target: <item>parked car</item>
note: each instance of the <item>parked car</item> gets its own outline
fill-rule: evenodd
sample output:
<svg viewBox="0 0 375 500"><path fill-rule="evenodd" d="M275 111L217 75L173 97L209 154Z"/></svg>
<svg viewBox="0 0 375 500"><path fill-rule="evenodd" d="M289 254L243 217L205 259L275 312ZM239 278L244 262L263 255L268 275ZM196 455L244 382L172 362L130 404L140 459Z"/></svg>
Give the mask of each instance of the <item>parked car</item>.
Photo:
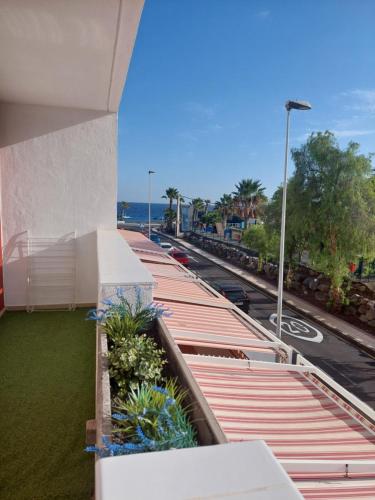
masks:
<svg viewBox="0 0 375 500"><path fill-rule="evenodd" d="M151 234L150 236L150 240L159 245L160 245L161 241L160 237L156 234Z"/></svg>
<svg viewBox="0 0 375 500"><path fill-rule="evenodd" d="M161 241L159 244L162 249L166 252L171 252L174 248L171 243L165 241Z"/></svg>
<svg viewBox="0 0 375 500"><path fill-rule="evenodd" d="M249 309L250 303L248 296L246 292L241 285L225 282L216 282L212 284L212 285L217 291L245 312L247 313Z"/></svg>
<svg viewBox="0 0 375 500"><path fill-rule="evenodd" d="M178 249L173 249L170 253L171 256L180 263L186 266L189 264L189 259L188 255L184 252Z"/></svg>

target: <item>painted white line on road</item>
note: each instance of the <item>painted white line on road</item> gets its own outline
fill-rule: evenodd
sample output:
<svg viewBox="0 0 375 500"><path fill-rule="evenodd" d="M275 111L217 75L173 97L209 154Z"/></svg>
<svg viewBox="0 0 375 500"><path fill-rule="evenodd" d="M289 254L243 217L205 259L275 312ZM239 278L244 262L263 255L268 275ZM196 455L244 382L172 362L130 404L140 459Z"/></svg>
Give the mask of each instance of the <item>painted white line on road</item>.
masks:
<svg viewBox="0 0 375 500"><path fill-rule="evenodd" d="M189 259L195 262L199 263L199 260L194 257L190 255L189 254Z"/></svg>
<svg viewBox="0 0 375 500"><path fill-rule="evenodd" d="M317 329L308 323L300 319L291 316L283 315L282 320L281 329L283 333L287 334L299 339L304 340L311 342L320 343L323 341L323 334ZM268 320L275 326L277 325L277 314L273 313ZM310 337L305 334L315 335Z"/></svg>

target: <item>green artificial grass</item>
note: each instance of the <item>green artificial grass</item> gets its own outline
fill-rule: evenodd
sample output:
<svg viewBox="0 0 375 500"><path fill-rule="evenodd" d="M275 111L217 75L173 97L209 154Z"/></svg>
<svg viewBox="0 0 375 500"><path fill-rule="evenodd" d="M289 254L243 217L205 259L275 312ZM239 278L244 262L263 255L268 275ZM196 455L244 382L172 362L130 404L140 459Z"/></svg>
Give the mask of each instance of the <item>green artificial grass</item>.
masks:
<svg viewBox="0 0 375 500"><path fill-rule="evenodd" d="M0 437L1 441L0 478L0 496L1 500L36 499L89 499L94 485L94 458L83 451L85 446L85 421L95 417L95 324L91 321L85 321L86 309L73 312L7 312L0 320Z"/></svg>

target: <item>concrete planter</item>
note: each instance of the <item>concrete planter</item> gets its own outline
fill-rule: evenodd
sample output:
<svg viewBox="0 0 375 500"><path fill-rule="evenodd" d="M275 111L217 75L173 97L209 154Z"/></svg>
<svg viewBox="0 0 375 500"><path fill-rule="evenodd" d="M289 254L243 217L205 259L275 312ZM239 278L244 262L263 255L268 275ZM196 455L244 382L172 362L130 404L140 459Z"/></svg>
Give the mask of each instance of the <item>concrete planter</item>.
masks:
<svg viewBox="0 0 375 500"><path fill-rule="evenodd" d="M101 326L97 323L96 334L96 410L95 414L96 420L96 444L98 447L102 446L102 436L110 436L112 431L111 408L111 398L110 381L107 354L108 350L107 337Z"/></svg>
<svg viewBox="0 0 375 500"><path fill-rule="evenodd" d="M227 440L193 377L187 367L180 351L173 341L162 319L157 319L156 332L162 346L165 350L169 369L178 379L180 384L188 393L186 402L189 408L191 419L197 431L199 444L206 445L225 443ZM96 340L97 344L96 355L96 417L94 427L95 437L94 441L98 447L102 446L102 436L110 437L112 432L111 405L111 392L109 371L107 355L108 351L107 337L101 326L97 324Z"/></svg>

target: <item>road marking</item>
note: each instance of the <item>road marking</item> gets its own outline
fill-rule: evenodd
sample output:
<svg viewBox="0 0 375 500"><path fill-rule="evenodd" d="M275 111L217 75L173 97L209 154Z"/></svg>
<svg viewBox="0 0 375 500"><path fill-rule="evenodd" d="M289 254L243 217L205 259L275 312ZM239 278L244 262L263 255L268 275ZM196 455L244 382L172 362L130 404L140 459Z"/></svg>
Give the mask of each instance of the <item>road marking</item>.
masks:
<svg viewBox="0 0 375 500"><path fill-rule="evenodd" d="M195 262L199 263L199 260L198 260L194 257L191 255L189 255L190 260L194 261Z"/></svg>
<svg viewBox="0 0 375 500"><path fill-rule="evenodd" d="M283 315L282 320L281 329L283 333L287 334L299 339L304 340L311 342L320 343L323 341L323 334L317 329L308 323L300 319L291 316ZM277 324L277 314L273 313L269 318L269 320L275 327ZM306 334L315 335L310 337L302 334Z"/></svg>

